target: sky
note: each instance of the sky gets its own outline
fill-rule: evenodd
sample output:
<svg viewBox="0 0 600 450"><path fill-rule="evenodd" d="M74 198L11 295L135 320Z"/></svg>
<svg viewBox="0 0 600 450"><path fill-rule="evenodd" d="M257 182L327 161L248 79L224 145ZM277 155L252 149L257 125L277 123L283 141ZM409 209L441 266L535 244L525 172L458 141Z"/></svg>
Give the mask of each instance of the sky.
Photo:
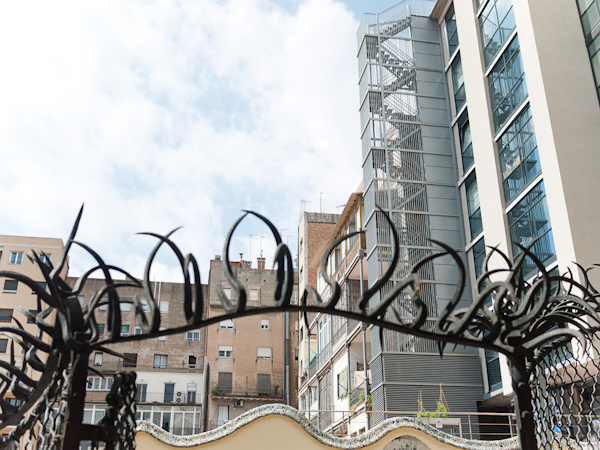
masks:
<svg viewBox="0 0 600 450"><path fill-rule="evenodd" d="M356 34L362 12L379 12L395 2L344 0L219 0L173 1L109 0L101 2L4 2L0 16L0 148L2 175L0 179L0 234L67 238L81 205L85 205L77 239L95 249L108 264L116 265L139 277L156 239L138 232L166 233L181 226L172 238L184 254L193 253L200 265L202 281L207 282L209 261L222 253L225 237L229 228L247 208L263 214L275 224L295 256L299 221L302 210L338 213L362 179ZM239 253L255 262L262 250L270 265L275 246L266 226L247 217L234 235L229 258L239 261ZM152 272L155 280L180 281L182 272L169 252L161 252ZM94 263L84 251L75 248L70 255L70 275L80 275Z"/></svg>

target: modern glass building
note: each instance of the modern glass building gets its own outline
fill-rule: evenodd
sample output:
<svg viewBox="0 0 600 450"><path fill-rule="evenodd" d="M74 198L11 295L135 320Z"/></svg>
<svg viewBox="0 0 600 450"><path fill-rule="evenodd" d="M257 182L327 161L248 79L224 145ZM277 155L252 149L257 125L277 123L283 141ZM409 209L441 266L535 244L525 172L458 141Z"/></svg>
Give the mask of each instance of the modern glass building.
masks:
<svg viewBox="0 0 600 450"><path fill-rule="evenodd" d="M600 254L596 226L600 215L592 201L600 195L600 157L599 50L600 18L599 0L460 0L405 1L379 14L365 14L358 32L360 94L369 284L375 283L390 262L390 235L376 204L391 216L401 233L401 259L395 272L401 278L415 261L434 251L429 239L443 240L461 252L469 265L469 284L463 302L470 303L489 246L496 246L514 260L535 239L532 249L548 270L573 271L578 278L575 262L589 268ZM381 340L372 332L373 410L413 410L419 389L427 406L436 393L429 388L442 384L451 409L465 411L509 406L511 388L505 357L491 352L458 350L440 360L431 342L386 332ZM453 268L442 260L423 268L421 276L426 282L424 299L434 316L455 289ZM401 296L396 300L409 320L412 312ZM535 277L535 266L528 261L524 277ZM491 258L490 266L504 264Z"/></svg>

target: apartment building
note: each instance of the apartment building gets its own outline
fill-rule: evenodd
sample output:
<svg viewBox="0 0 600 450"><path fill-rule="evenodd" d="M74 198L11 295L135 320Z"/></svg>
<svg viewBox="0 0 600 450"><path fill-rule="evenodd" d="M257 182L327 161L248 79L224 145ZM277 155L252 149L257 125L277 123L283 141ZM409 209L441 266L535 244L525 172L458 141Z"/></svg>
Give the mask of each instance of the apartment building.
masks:
<svg viewBox="0 0 600 450"><path fill-rule="evenodd" d="M64 246L62 239L0 235L0 270L15 272L24 275L37 282L43 289L47 288L45 279L39 265L27 255L32 251L38 255L42 263L50 264L58 262ZM20 281L6 278L0 279L2 289L0 293L0 321L10 326L16 326L17 320L26 331L36 337L38 330L34 318L40 310L45 309L49 306L41 301L32 288ZM8 335L2 335L0 339L0 360L10 362L11 340ZM22 350L20 346L14 345L15 365L20 366L22 355ZM66 277L68 270L68 260L60 272L60 276ZM41 337L48 342L50 337L45 334ZM28 312L26 316L19 307ZM40 353L40 359L45 357ZM46 319L52 321L52 317ZM34 371L32 377L36 376Z"/></svg>
<svg viewBox="0 0 600 450"><path fill-rule="evenodd" d="M207 429L213 429L255 407L271 403L283 403L297 407L297 362L298 322L295 314L281 313L259 314L225 320L207 327L206 374L208 385L207 410ZM272 305L276 283L276 271L265 269L265 258L258 257L258 269L251 268L251 263L241 257L239 262L232 262L235 275L247 291L247 308L252 309ZM224 295L235 301L237 296L223 274L224 263L219 255L211 261L209 277L209 302L208 317L217 317L225 314L217 293L217 287L222 288ZM295 278L292 302L297 302L297 272Z"/></svg>
<svg viewBox="0 0 600 450"><path fill-rule="evenodd" d="M174 435L189 435L203 431L202 405L205 397L204 364L206 330L202 328L185 333L110 345L110 349L125 356L121 358L99 350L90 357L90 366L94 369L89 372L84 417L85 423L96 423L104 416L106 408L106 395L110 390L114 374L119 371L135 371L137 392L137 419L150 421ZM151 286L155 300L160 309L161 329L172 329L186 324L184 309L184 283L153 282ZM136 295L147 305L143 289L122 286L119 290L121 322L121 336L137 335L143 333L135 316L135 309L129 301ZM88 279L79 295L80 303L84 306L106 285L103 279ZM95 316L101 336L107 331L107 305L95 309ZM76 283L77 277L68 277L68 283L72 286ZM208 298L208 286L202 285L204 298ZM150 309L143 306L145 312Z"/></svg>
<svg viewBox="0 0 600 450"><path fill-rule="evenodd" d="M308 324L300 317L302 331L306 330L300 345L301 362L299 374L299 409L305 411L308 418L321 429L336 434L359 434L369 429L369 419L366 411L369 397L368 366L371 352L370 331L361 325L360 321L339 316L318 313L311 315ZM329 296L328 287L316 273L324 250L339 237L362 229L362 216L363 208L362 184L358 191L351 195L333 227L327 227L328 233L315 233L306 219L315 220L321 218L314 213L306 213L301 222L302 237L311 236L310 247L304 248L305 258L313 262L306 267L315 272L315 287L324 300ZM362 290L366 288L368 276L366 264L363 264L365 241L363 236L355 236L336 247L330 258L327 269L328 275L337 280L341 288L341 296L337 308L345 310L355 310ZM322 217L327 221L333 217Z"/></svg>
<svg viewBox="0 0 600 450"><path fill-rule="evenodd" d="M532 249L549 271L578 273L576 262L587 268L597 261L598 247L595 230L598 212L589 202L600 192L598 145L600 141L600 109L598 99L598 42L600 11L597 0L469 0L405 1L379 14L365 14L358 33L362 137L363 149L369 283L374 283L382 272L377 267L388 260L389 237L373 206L378 203L389 213L401 233L402 256L398 276L415 260L434 251L427 238L442 240L463 254L469 268L469 281L464 303L469 304L489 246L496 246L514 260L522 251L520 247L534 242ZM422 385L443 385L450 409L509 408L511 384L504 356L484 350L460 356L453 353L435 362L426 343L407 343L410 337L385 335L382 342L372 336L373 405L380 410L406 406L403 399L414 397L413 375L419 375ZM427 267L422 279L431 280L429 305L435 314L453 289L454 271L442 262ZM530 260L523 275L530 280L537 272ZM503 266L503 262L492 258L490 268ZM473 389L461 391L468 383ZM444 386L450 380L455 387Z"/></svg>

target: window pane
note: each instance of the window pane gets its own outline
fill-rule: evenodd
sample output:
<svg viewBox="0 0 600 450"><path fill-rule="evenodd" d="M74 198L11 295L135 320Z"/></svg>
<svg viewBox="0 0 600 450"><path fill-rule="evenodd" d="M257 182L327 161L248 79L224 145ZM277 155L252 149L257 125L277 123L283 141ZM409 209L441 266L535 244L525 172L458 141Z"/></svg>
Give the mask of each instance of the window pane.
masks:
<svg viewBox="0 0 600 450"><path fill-rule="evenodd" d="M464 85L464 80L463 76L462 63L459 55L457 55L452 64L451 71L452 72L453 88L455 103L456 113L458 113L465 103L466 99Z"/></svg>
<svg viewBox="0 0 600 450"><path fill-rule="evenodd" d="M512 8L512 0L490 0L483 11L479 19L485 63L486 67L489 65L515 28L514 16Z"/></svg>
<svg viewBox="0 0 600 450"><path fill-rule="evenodd" d="M446 30L449 52L448 57L452 56L458 47L458 37L456 24L455 13L453 6L452 5L445 17Z"/></svg>
<svg viewBox="0 0 600 450"><path fill-rule="evenodd" d="M5 280L3 291L3 292L10 293L16 293L18 288L18 281L16 280Z"/></svg>
<svg viewBox="0 0 600 450"><path fill-rule="evenodd" d="M502 173L505 202L508 203L520 193L527 185L532 180L541 172L541 166L539 162L537 145L530 108L528 105L519 115L499 140L498 145L500 168Z"/></svg>
<svg viewBox="0 0 600 450"><path fill-rule="evenodd" d="M555 258L555 253L550 221L545 194L544 182L540 181L517 205L514 206L508 214L508 219L513 252L513 257L516 258L522 251L517 244L524 246L528 246L535 238L539 238L532 247L532 251L543 264L547 264ZM525 278L537 269L531 260L527 259L524 266Z"/></svg>
<svg viewBox="0 0 600 450"><path fill-rule="evenodd" d="M495 129L498 131L527 96L527 90L521 58L518 38L516 36L491 71L488 77L488 82L493 112Z"/></svg>
<svg viewBox="0 0 600 450"><path fill-rule="evenodd" d="M160 312L163 313L168 313L169 309L169 301L164 301L164 300L160 302Z"/></svg>

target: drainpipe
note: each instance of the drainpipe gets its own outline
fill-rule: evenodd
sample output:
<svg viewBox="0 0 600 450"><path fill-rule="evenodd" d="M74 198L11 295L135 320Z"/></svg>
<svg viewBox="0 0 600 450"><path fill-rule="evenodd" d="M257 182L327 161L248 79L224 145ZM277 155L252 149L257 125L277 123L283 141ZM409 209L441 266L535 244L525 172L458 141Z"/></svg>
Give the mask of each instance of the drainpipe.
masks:
<svg viewBox="0 0 600 450"><path fill-rule="evenodd" d="M366 426L366 430L369 430L370 418L367 412L368 408L368 368L367 363L366 340L366 330L367 326L365 322L362 322L361 326L362 332L363 365L364 367L364 392L365 412L367 420ZM363 285L363 266L364 250L361 248L359 251L360 284L360 288L361 296L364 292Z"/></svg>
<svg viewBox="0 0 600 450"><path fill-rule="evenodd" d="M285 381L286 401L286 405L290 405L290 366L289 337L289 313L287 310L285 313Z"/></svg>

